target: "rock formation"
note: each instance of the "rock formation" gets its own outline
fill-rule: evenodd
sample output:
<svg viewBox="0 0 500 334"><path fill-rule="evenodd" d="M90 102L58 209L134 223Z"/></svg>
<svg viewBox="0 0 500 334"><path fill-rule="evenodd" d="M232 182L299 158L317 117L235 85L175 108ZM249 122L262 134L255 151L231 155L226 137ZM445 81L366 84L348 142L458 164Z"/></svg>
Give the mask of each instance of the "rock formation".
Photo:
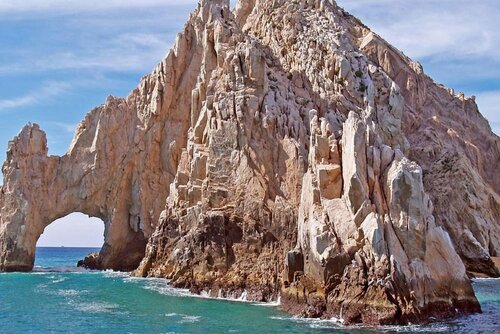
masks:
<svg viewBox="0 0 500 334"><path fill-rule="evenodd" d="M497 168L500 164L500 138L493 134L487 120L482 117L473 97L465 97L463 93L456 94L453 90L443 87L424 74L421 65L412 61L366 28L356 18L350 17L351 21L361 29L357 34L355 28L350 30L357 38L357 45L368 58L383 69L398 85L405 100L403 119L403 131L411 144L408 153L409 157L419 163L424 173L424 185L435 206L434 214L437 224L444 227L449 232L456 249L465 263L468 270L499 277L500 273L490 258L500 256L500 196L500 179Z"/></svg>
<svg viewBox="0 0 500 334"><path fill-rule="evenodd" d="M134 269L137 276L168 277L173 285L216 296L239 297L244 293L249 300L268 301L281 297L283 309L303 316L341 317L348 323L388 324L426 321L429 316L442 317L480 310L465 270L499 275L490 257L500 253L500 180L494 172L500 161L500 140L479 113L473 99L454 94L425 76L420 65L404 56L330 0L241 0L232 13L227 0L202 0L168 55L126 99L111 98L102 106L92 111L79 126L69 152L64 157L48 157L45 135L36 125L27 125L9 145L0 200L0 271L32 269L36 242L47 224L76 210L105 220L105 243L98 257L90 256L80 265L127 270Z"/></svg>

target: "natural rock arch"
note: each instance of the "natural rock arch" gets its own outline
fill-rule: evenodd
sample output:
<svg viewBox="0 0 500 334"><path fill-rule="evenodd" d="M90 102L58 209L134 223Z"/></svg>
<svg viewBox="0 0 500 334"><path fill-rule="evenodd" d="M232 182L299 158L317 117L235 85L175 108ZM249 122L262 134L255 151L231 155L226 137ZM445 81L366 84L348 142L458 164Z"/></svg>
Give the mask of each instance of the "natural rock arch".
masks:
<svg viewBox="0 0 500 334"><path fill-rule="evenodd" d="M145 201L145 208L134 206L132 196L141 196L141 191L133 192L137 187L136 183L125 177L134 175L135 166L126 162L126 157L121 158L121 163L116 163L116 155L108 151L107 162L103 167L95 155L106 154L101 146L112 145L111 140L100 145L95 142L93 146L87 147L85 143L91 134L98 135L99 129L84 121L80 124L77 136L69 152L63 157L47 156L47 146L45 133L36 125L27 125L9 145L7 161L3 167L6 183L2 189L2 220L10 223L1 225L2 249L1 269L7 271L28 271L33 268L36 243L46 227L56 220L74 212L80 212L90 216L100 218L105 224L105 241L101 251L100 261L102 268L111 268L121 270L133 270L142 259L148 237L152 230L151 221L159 218L143 214L142 209L150 211L156 204L158 208L160 203L154 200ZM116 181L112 174L125 181Z"/></svg>
<svg viewBox="0 0 500 334"><path fill-rule="evenodd" d="M78 211L103 219L106 223L105 242L100 254L102 268L122 269L127 270L135 268L144 255L144 248L149 237L155 229L169 192L169 185L173 182L182 151L187 145L186 133L192 125L192 88L197 85L197 76L206 56L199 51L207 41L199 36L193 25L188 25L182 36L168 55L140 84L126 99L109 97L105 104L91 111L79 125L67 154L61 157L47 155L48 151L45 133L35 124L29 124L9 144L6 161L3 166L4 182L0 195L0 271L32 270L36 241L44 227L56 219L71 212ZM210 14L207 6L199 19L204 22L208 20ZM194 56L184 58L187 53ZM203 64L212 67L216 64Z"/></svg>
<svg viewBox="0 0 500 334"><path fill-rule="evenodd" d="M28 124L9 144L6 161L3 166L4 184L0 198L0 218L3 223L0 227L0 271L29 271L33 267L36 243L44 228L55 220L76 211L102 219L105 223L105 242L99 256L100 268L110 268L118 270L132 270L137 266L144 255L147 240L154 230L168 194L168 185L173 179L177 162L177 143L184 140L177 137L187 130L185 117L171 118L169 109L164 109L161 115L154 114L166 105L156 104L154 96L151 92L159 89L157 80L151 85L147 76L140 86L126 99L108 98L106 103L90 112L78 126L75 136L67 153L61 157L48 155L46 135L36 124ZM164 125L166 121L177 126L167 132ZM171 106L181 109L179 104L187 99L180 99ZM154 72L151 77L157 76Z"/></svg>

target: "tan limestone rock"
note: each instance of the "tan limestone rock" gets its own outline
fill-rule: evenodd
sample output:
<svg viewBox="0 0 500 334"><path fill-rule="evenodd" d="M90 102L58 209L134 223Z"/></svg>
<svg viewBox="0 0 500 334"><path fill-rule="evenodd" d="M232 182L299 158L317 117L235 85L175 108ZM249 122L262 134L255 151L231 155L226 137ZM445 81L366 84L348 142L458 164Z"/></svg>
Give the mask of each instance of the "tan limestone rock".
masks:
<svg viewBox="0 0 500 334"><path fill-rule="evenodd" d="M104 105L92 111L80 125L68 153L62 157L48 157L45 136L37 126L27 126L10 145L0 197L0 270L31 270L36 240L51 221L76 210L105 220L105 244L98 257L91 260L102 267L134 271L137 276L168 277L172 285L215 296L263 301L275 300L281 295L283 309L303 316L343 317L347 323L394 324L425 321L429 317L447 317L480 310L460 256L468 263L480 258L482 271L490 270L489 256L498 255L498 183L493 171L498 163L498 142L471 101L454 97L426 77L420 68L331 1L241 0L233 14L227 0L201 0L166 59L125 99L110 98ZM444 113L451 106L454 116L466 111L459 125ZM467 199L447 189L450 180L455 181ZM465 160L446 158L447 153L465 155ZM450 213L446 212L445 196L451 200ZM467 237L461 245L456 239L460 232Z"/></svg>

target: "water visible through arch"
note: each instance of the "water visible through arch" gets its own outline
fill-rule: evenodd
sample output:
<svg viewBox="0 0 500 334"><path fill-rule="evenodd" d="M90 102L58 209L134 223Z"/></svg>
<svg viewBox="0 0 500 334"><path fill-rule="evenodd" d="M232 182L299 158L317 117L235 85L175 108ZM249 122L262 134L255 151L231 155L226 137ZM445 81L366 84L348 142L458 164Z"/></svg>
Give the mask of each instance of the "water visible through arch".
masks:
<svg viewBox="0 0 500 334"><path fill-rule="evenodd" d="M90 217L82 213L76 212L56 220L47 226L37 242L35 261L35 270L38 268L53 268L64 269L68 266L72 267L76 267L78 261L88 254L94 252L99 252L104 243L104 232L105 224L101 219L94 217Z"/></svg>

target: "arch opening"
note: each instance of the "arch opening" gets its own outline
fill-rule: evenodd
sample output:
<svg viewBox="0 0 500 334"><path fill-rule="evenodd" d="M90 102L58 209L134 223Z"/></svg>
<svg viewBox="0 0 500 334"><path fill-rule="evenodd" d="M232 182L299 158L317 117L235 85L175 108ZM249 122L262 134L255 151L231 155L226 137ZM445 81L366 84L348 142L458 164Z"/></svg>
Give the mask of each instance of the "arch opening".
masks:
<svg viewBox="0 0 500 334"><path fill-rule="evenodd" d="M99 253L104 244L105 225L103 221L96 217L91 217L79 212L75 212L55 220L46 227L36 243L35 267L76 267L79 261L85 258L92 253Z"/></svg>

